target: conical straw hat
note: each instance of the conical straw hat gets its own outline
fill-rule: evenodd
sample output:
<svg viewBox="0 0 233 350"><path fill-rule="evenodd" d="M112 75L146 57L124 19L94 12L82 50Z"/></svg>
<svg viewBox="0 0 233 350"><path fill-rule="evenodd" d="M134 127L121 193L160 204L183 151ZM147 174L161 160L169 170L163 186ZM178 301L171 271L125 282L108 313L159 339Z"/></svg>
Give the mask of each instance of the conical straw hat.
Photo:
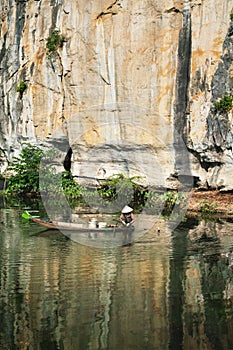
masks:
<svg viewBox="0 0 233 350"><path fill-rule="evenodd" d="M126 205L122 210L122 213L129 213L133 211L134 210L130 207Z"/></svg>

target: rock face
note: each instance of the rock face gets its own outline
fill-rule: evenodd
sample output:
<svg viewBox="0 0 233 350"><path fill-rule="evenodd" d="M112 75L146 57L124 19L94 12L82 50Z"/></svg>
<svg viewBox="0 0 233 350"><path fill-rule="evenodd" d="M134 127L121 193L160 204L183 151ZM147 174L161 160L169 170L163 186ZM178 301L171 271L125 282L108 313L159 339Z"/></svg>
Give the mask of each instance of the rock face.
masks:
<svg viewBox="0 0 233 350"><path fill-rule="evenodd" d="M0 67L1 71L0 98L0 147L8 159L19 152L24 141L48 147L60 147L65 154L72 147L71 171L78 176L105 177L115 173L124 173L129 176L143 176L144 183L173 187L193 175L198 186L221 188L225 190L233 190L232 111L216 111L213 103L232 93L233 78L233 23L230 18L233 5L233 0L168 0L164 1L148 0L103 0L99 1L53 0L2 0L0 6ZM51 35L53 28L57 28L65 41L52 55L48 55L47 40ZM16 91L22 81L26 83L26 90Z"/></svg>

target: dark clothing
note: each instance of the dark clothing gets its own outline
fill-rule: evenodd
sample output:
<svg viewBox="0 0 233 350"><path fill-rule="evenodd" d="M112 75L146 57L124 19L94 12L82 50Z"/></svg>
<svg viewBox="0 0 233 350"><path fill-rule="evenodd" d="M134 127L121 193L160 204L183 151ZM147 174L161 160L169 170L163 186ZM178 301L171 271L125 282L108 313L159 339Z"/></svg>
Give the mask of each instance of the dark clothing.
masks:
<svg viewBox="0 0 233 350"><path fill-rule="evenodd" d="M122 221L126 224L128 224L132 222L133 220L134 222L134 217L132 213L127 213L125 214L121 214L120 219Z"/></svg>

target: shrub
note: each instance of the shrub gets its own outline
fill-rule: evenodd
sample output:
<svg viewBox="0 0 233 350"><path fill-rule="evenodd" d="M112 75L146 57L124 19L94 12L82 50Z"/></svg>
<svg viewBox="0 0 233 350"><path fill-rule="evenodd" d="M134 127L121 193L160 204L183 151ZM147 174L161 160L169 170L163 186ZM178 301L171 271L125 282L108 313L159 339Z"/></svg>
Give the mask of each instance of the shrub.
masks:
<svg viewBox="0 0 233 350"><path fill-rule="evenodd" d="M124 198L128 197L132 197L132 201L138 200L143 194L145 190L142 189L140 185L138 185L135 181L141 177L137 176L129 178L128 178L122 174L115 174L104 180L102 180L100 185L98 188L98 192L99 196L105 200L112 201L120 197Z"/></svg>
<svg viewBox="0 0 233 350"><path fill-rule="evenodd" d="M19 157L14 157L13 161L9 165L8 169L14 174L7 180L7 188L5 192L8 193L22 194L31 193L37 193L39 190L39 168L41 159L43 152L38 147L27 144L26 143L26 147L22 149L22 151Z"/></svg>
<svg viewBox="0 0 233 350"><path fill-rule="evenodd" d="M233 108L232 102L233 100L233 96L226 95L226 96L219 101L216 101L214 104L215 110L216 112L225 113L229 111Z"/></svg>
<svg viewBox="0 0 233 350"><path fill-rule="evenodd" d="M69 198L76 199L81 198L85 190L86 189L78 185L76 181L74 180L72 175L70 172L66 171L65 170L62 174L62 185L65 195Z"/></svg>
<svg viewBox="0 0 233 350"><path fill-rule="evenodd" d="M233 20L233 13L231 13L230 16L230 20Z"/></svg>
<svg viewBox="0 0 233 350"><path fill-rule="evenodd" d="M166 192L160 196L164 203L164 207L162 213L162 215L169 216L172 212L174 208L175 205L179 205L181 209L183 207L185 208L187 204L187 197L184 193L173 191L168 191Z"/></svg>
<svg viewBox="0 0 233 350"><path fill-rule="evenodd" d="M209 201L208 199L204 200L201 200L200 203L200 208L201 214L204 216L202 217L207 217L212 215L216 213L217 204Z"/></svg>
<svg viewBox="0 0 233 350"><path fill-rule="evenodd" d="M180 210L181 208L185 209L187 205L187 200L188 198L186 194L184 193L179 192L170 190L163 193L157 193L154 191L149 191L145 194L145 198L147 201L146 207L149 212L155 213L158 215L162 214L161 215L165 218L170 216L175 206L175 205L179 205Z"/></svg>
<svg viewBox="0 0 233 350"><path fill-rule="evenodd" d="M20 93L21 97L22 96L24 92L27 88L27 84L23 81L22 80L16 88L16 91Z"/></svg>
<svg viewBox="0 0 233 350"><path fill-rule="evenodd" d="M52 30L51 35L46 39L46 43L47 53L50 58L52 54L56 53L57 49L63 46L64 40L65 40L63 36L60 34L60 30L55 28L53 29Z"/></svg>

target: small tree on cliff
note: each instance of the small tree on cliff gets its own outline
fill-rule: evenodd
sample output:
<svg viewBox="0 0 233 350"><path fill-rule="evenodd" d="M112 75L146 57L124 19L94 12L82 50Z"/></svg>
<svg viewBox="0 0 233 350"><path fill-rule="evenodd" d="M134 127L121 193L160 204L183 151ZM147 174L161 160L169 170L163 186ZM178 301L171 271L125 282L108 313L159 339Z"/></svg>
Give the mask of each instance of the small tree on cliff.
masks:
<svg viewBox="0 0 233 350"><path fill-rule="evenodd" d="M233 107L232 102L233 104L233 96L229 95L225 95L221 100L215 102L214 104L215 112L224 113L229 112Z"/></svg>
<svg viewBox="0 0 233 350"><path fill-rule="evenodd" d="M16 91L19 93L21 98L22 98L24 92L27 88L27 84L23 81L22 80L16 88Z"/></svg>
<svg viewBox="0 0 233 350"><path fill-rule="evenodd" d="M51 58L51 56L57 52L58 48L60 48L62 47L65 40L65 38L60 34L60 30L55 28L53 28L51 33L49 37L46 39L46 43L47 53L48 57Z"/></svg>

